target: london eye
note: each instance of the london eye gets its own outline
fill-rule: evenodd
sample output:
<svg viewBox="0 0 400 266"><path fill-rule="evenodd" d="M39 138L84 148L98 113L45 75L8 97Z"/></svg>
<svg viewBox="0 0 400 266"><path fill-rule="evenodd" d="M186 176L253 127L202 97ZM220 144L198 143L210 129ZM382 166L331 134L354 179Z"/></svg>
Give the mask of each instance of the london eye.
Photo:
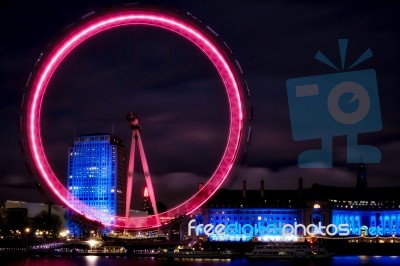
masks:
<svg viewBox="0 0 400 266"><path fill-rule="evenodd" d="M196 20L187 14L150 8L132 7L125 7L106 11L99 14L91 13L75 26L68 31L62 38L50 47L37 64L27 83L27 92L24 98L23 117L22 121L24 144L30 164L35 173L51 192L54 197L65 206L88 219L98 221L107 226L126 229L142 229L159 227L168 217L174 217L191 214L201 206L220 188L231 172L237 160L239 153L247 139L248 106L246 100L248 93L240 66L234 58L230 49L218 37L215 32L203 26ZM115 216L99 211L76 199L72 205L70 199L72 195L58 177L50 164L43 145L41 129L41 113L46 91L54 73L65 58L83 42L105 31L109 31L123 26L142 27L154 27L171 32L187 40L200 50L212 64L222 82L229 105L229 129L223 154L213 172L202 188L187 199L176 206L158 214L156 208L153 215L140 217L120 216ZM132 119L130 121L133 134L138 141L139 149L142 145L139 132L140 126L139 122ZM149 191L153 206L155 208L155 198L152 190L149 186Z"/></svg>

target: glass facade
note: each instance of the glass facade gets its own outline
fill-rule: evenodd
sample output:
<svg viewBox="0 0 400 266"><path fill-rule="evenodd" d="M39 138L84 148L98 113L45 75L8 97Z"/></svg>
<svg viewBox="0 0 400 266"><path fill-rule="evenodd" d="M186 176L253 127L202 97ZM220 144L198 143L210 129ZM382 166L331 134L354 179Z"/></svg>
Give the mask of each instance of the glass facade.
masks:
<svg viewBox="0 0 400 266"><path fill-rule="evenodd" d="M68 198L72 204L79 204L78 200L102 212L113 215L123 215L125 204L126 176L126 149L123 142L115 136L108 134L98 134L94 135L75 136L74 143L69 150L69 156L67 186L72 197Z"/></svg>

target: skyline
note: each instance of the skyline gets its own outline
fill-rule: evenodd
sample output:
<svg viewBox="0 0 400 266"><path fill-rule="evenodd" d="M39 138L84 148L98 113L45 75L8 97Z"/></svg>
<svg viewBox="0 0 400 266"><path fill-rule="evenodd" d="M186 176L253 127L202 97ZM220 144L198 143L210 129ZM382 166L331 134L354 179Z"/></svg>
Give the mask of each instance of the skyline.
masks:
<svg viewBox="0 0 400 266"><path fill-rule="evenodd" d="M361 135L361 143L378 146L382 153L382 162L378 164L367 164L367 177L369 186L400 186L397 151L399 147L397 117L399 111L396 101L396 87L399 53L397 48L400 43L396 26L396 7L368 3L361 7L354 3L330 3L326 6L310 2L300 5L293 2L251 3L247 5L197 2L160 4L152 1L164 8L168 6L194 15L217 32L233 51L243 70L252 95L250 101L254 109L253 133L245 164L239 166L225 186L231 188L240 188L242 180L247 180L249 189L258 189L260 180L265 180L266 189L295 188L301 175L307 188L316 182L324 185L355 186L355 166L345 163L344 138L334 138L334 160L332 169L299 169L296 158L303 150L320 146L320 140L294 141L291 135L289 112L285 84L288 79L335 72L313 58L319 49L335 62L339 62L337 39L349 38L348 61L353 61L369 47L374 55L356 69L376 69L384 130ZM129 148L130 131L125 119L126 113L132 110L140 115L143 126L143 143L156 187L166 189L158 192L162 201L173 195L195 192L198 182L203 182L213 170L223 149L227 123L226 98L217 74L197 48L178 37L158 29L133 27L106 32L87 41L69 56L62 64L52 80L45 98L42 114L44 143L51 163L59 175L66 175L67 153L74 135L107 132L121 137ZM6 89L1 105L6 124L2 139L0 188L2 197L42 198L38 192L33 192L32 186L16 141L7 141L17 134L15 123L23 87L37 57L46 47L47 42L60 36L64 27L90 11L110 6L110 1L73 5L62 1L59 9L52 3L23 4L23 10L15 4L1 10L5 21L16 14L21 14L18 23L6 24L3 35L10 36L10 42L2 43L1 68L4 74L0 81ZM139 170L137 179L144 181ZM263 25L262 31L253 25Z"/></svg>

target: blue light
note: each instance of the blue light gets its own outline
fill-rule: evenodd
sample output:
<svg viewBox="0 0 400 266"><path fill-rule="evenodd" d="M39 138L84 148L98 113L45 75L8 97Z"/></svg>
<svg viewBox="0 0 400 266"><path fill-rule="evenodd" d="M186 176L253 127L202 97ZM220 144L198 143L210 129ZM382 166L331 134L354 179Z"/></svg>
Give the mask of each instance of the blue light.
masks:
<svg viewBox="0 0 400 266"><path fill-rule="evenodd" d="M208 223L217 226L218 224L222 224L226 225L236 223L241 227L247 224L259 224L266 227L269 225L289 224L294 225L295 222L300 220L301 209L277 208L270 209L258 208L251 208L247 209L239 208L210 208L208 211ZM242 241L240 242L250 241L252 238L242 234L235 235L229 234L223 238L215 236L209 238L210 241Z"/></svg>
<svg viewBox="0 0 400 266"><path fill-rule="evenodd" d="M377 236L375 235L384 236L400 236L400 210L392 211L364 211L342 210L332 210L332 223L336 225L343 223L348 223L351 229L349 234L353 236L362 235L363 230L368 236Z"/></svg>
<svg viewBox="0 0 400 266"><path fill-rule="evenodd" d="M123 206L125 202L124 193L121 192L125 190L126 161L125 163L126 150L122 143L112 135L105 134L89 135L75 137L74 142L69 151L68 178L68 184L69 192L73 195L69 199L72 204L80 204L76 202L73 197L98 210L105 213L113 215L120 215L124 213Z"/></svg>

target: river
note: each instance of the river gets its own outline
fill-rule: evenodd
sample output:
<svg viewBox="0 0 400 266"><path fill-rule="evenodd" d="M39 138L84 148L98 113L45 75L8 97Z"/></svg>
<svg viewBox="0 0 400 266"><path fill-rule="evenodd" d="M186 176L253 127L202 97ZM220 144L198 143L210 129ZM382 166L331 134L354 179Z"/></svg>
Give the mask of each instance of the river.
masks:
<svg viewBox="0 0 400 266"><path fill-rule="evenodd" d="M53 257L33 256L33 257L6 259L0 257L0 265L9 266L129 266L168 266L172 265L181 266L187 266L191 265L202 266L285 266L293 265L306 266L347 266L366 265L370 266L393 265L400 265L400 256L335 256L329 259L323 260L289 260L285 261L265 260L252 260L244 258L240 258L228 260L224 259L171 259L146 257L142 258L134 257L115 257L93 256L81 256L75 257L57 256Z"/></svg>

